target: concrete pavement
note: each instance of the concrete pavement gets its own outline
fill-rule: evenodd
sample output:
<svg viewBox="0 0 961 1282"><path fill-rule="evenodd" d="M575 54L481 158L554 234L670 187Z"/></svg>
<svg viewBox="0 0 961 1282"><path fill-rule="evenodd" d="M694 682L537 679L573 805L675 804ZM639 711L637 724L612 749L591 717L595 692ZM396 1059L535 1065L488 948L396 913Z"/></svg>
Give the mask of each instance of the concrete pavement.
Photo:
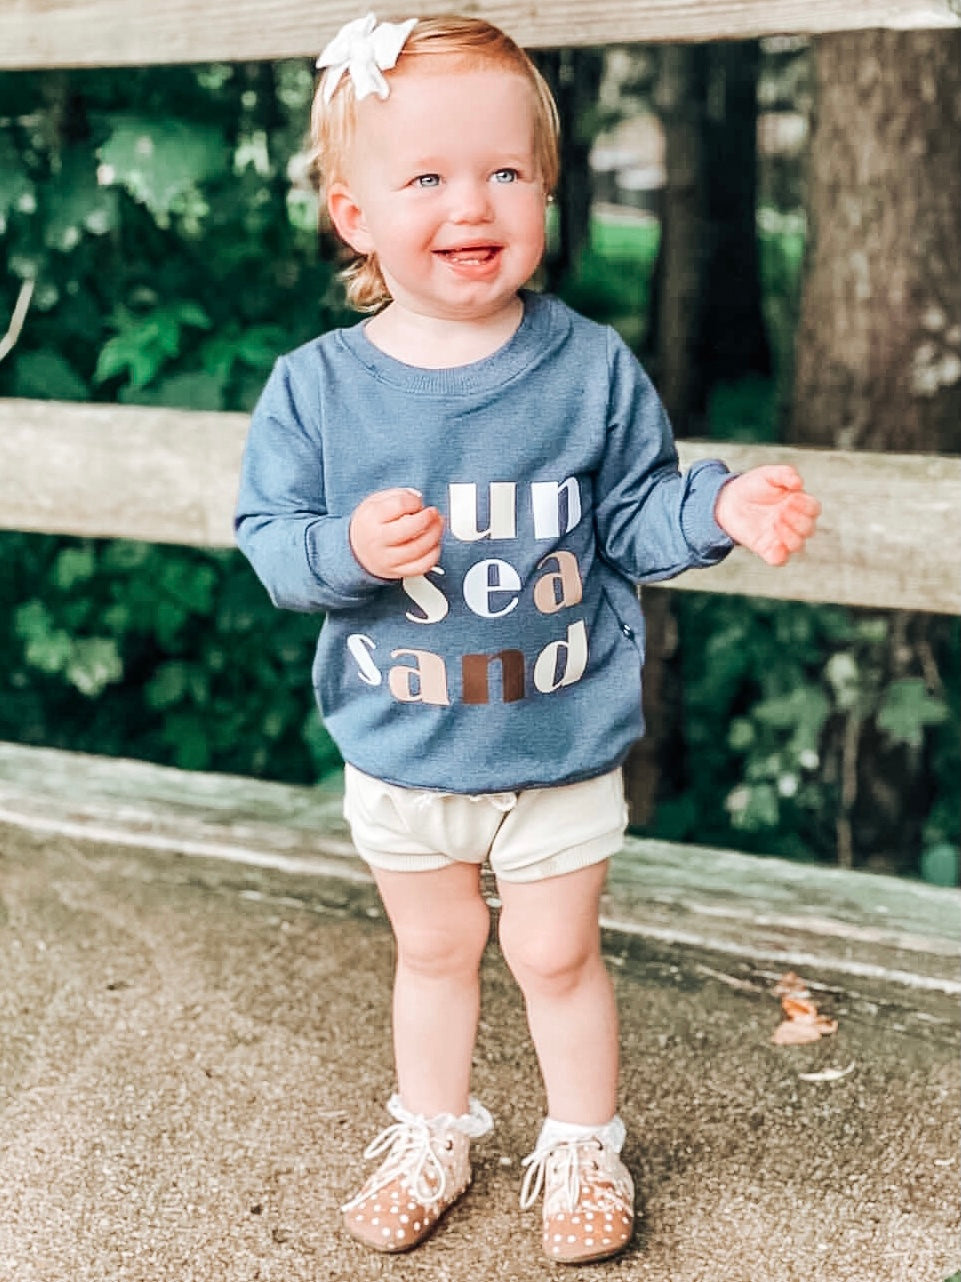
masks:
<svg viewBox="0 0 961 1282"><path fill-rule="evenodd" d="M358 1184L363 1145L388 1121L382 1103L392 1083L387 1025L392 945L372 889L365 883L41 835L6 826L0 830L0 1282L360 1282L367 1279L523 1282L560 1276L539 1254L537 1216L517 1209L520 1161L535 1137L543 1104L520 1001L494 945L484 965L484 1015L476 1061L475 1089L497 1118L496 1132L477 1147L475 1187L428 1244L407 1257L371 1255L339 1233L337 1206ZM782 1050L769 1042L779 1016L771 972L730 956L609 932L605 940L623 1015L623 1108L643 1219L631 1251L616 1261L575 1270L577 1277L688 1282L941 1282L959 1268L957 1215L959 1066L956 1003L948 994L811 974L819 1004L839 1020L838 1034L813 1046ZM835 1080L805 1080L827 1069L850 1070Z"/></svg>

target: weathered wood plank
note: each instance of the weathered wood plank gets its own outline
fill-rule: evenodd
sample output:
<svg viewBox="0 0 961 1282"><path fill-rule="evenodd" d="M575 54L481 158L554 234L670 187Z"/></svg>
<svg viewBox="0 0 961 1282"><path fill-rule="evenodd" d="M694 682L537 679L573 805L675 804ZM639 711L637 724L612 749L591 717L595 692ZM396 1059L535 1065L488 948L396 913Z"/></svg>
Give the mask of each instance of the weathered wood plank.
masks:
<svg viewBox="0 0 961 1282"><path fill-rule="evenodd" d="M125 406L0 399L0 510L0 523L4 528L95 537L116 537L199 546L229 546L232 542L232 512L247 421L243 414L202 413Z"/></svg>
<svg viewBox="0 0 961 1282"><path fill-rule="evenodd" d="M961 893L906 881L724 851L630 838L613 862L601 913L608 928L670 944L702 949L778 966L812 968L954 994L961 992L956 966L961 953ZM0 743L0 823L55 837L129 846L142 852L163 851L352 882L369 882L369 873L354 852L343 816L339 784L308 789L225 775L183 771L142 763Z"/></svg>
<svg viewBox="0 0 961 1282"><path fill-rule="evenodd" d="M707 572L691 572L672 581L672 587L790 599L961 613L961 574L958 551L961 546L961 460L956 458L843 451L820 451L724 443L681 443L679 449L685 466L700 457L720 455L734 471L771 461L793 463L824 506L817 533L801 556L775 571L741 548L734 551L725 562Z"/></svg>
<svg viewBox="0 0 961 1282"><path fill-rule="evenodd" d="M0 400L0 528L217 547L232 545L232 513L247 418L243 415L24 400ZM736 470L771 460L793 461L825 508L818 533L805 554L778 571L770 569L745 552L737 551L721 566L672 581L679 587L792 599L961 613L961 580L956 553L961 543L961 460L944 457L804 450L725 443L680 443L682 463L717 453Z"/></svg>
<svg viewBox="0 0 961 1282"><path fill-rule="evenodd" d="M73 67L267 59L315 54L339 25L363 12L353 0L328 0L320 5L303 0L190 0L166 0L162 5L130 0L5 0L0 15L0 68ZM529 47L554 47L654 41L691 41L786 33L811 33L864 28L930 28L959 26L958 0L777 0L554 0L549 6L515 2L481 3L470 0L456 9L489 17ZM451 12L447 0L428 0L416 7L420 14Z"/></svg>

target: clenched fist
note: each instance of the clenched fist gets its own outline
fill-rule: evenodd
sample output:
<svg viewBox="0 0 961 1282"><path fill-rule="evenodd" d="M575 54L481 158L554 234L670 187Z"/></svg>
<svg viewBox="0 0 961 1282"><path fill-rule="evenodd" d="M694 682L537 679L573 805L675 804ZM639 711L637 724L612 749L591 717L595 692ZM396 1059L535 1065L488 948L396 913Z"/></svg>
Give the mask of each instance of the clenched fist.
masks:
<svg viewBox="0 0 961 1282"><path fill-rule="evenodd" d="M407 487L374 492L360 503L351 517L349 534L351 547L360 565L371 574L384 579L396 579L425 574L438 563L444 523L443 518L435 507L425 507L418 492Z"/></svg>

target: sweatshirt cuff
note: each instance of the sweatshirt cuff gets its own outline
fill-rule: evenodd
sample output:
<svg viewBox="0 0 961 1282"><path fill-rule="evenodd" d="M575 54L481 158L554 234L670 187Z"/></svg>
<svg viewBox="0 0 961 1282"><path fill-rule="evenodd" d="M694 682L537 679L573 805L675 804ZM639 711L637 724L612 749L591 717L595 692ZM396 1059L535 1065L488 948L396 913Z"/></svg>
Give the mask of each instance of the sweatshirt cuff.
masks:
<svg viewBox="0 0 961 1282"><path fill-rule="evenodd" d="M350 517L333 517L328 515L308 526L305 534L307 559L310 569L317 579L343 599L344 606L361 603L390 582L370 573L361 565L354 554L349 538Z"/></svg>
<svg viewBox="0 0 961 1282"><path fill-rule="evenodd" d="M686 541L702 565L715 564L724 558L734 546L734 542L720 526L714 516L715 507L720 490L734 476L721 460L708 459L697 462L688 470L686 489L681 515L681 527Z"/></svg>

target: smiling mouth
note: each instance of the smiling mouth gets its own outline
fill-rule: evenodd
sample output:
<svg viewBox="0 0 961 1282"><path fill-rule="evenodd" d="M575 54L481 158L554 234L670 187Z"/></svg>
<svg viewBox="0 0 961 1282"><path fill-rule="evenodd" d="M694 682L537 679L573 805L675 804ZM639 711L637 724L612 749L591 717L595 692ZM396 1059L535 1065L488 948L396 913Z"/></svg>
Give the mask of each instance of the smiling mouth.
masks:
<svg viewBox="0 0 961 1282"><path fill-rule="evenodd" d="M454 264L469 265L481 265L491 262L500 251L500 246L487 244L483 245L468 246L436 251L438 256Z"/></svg>

